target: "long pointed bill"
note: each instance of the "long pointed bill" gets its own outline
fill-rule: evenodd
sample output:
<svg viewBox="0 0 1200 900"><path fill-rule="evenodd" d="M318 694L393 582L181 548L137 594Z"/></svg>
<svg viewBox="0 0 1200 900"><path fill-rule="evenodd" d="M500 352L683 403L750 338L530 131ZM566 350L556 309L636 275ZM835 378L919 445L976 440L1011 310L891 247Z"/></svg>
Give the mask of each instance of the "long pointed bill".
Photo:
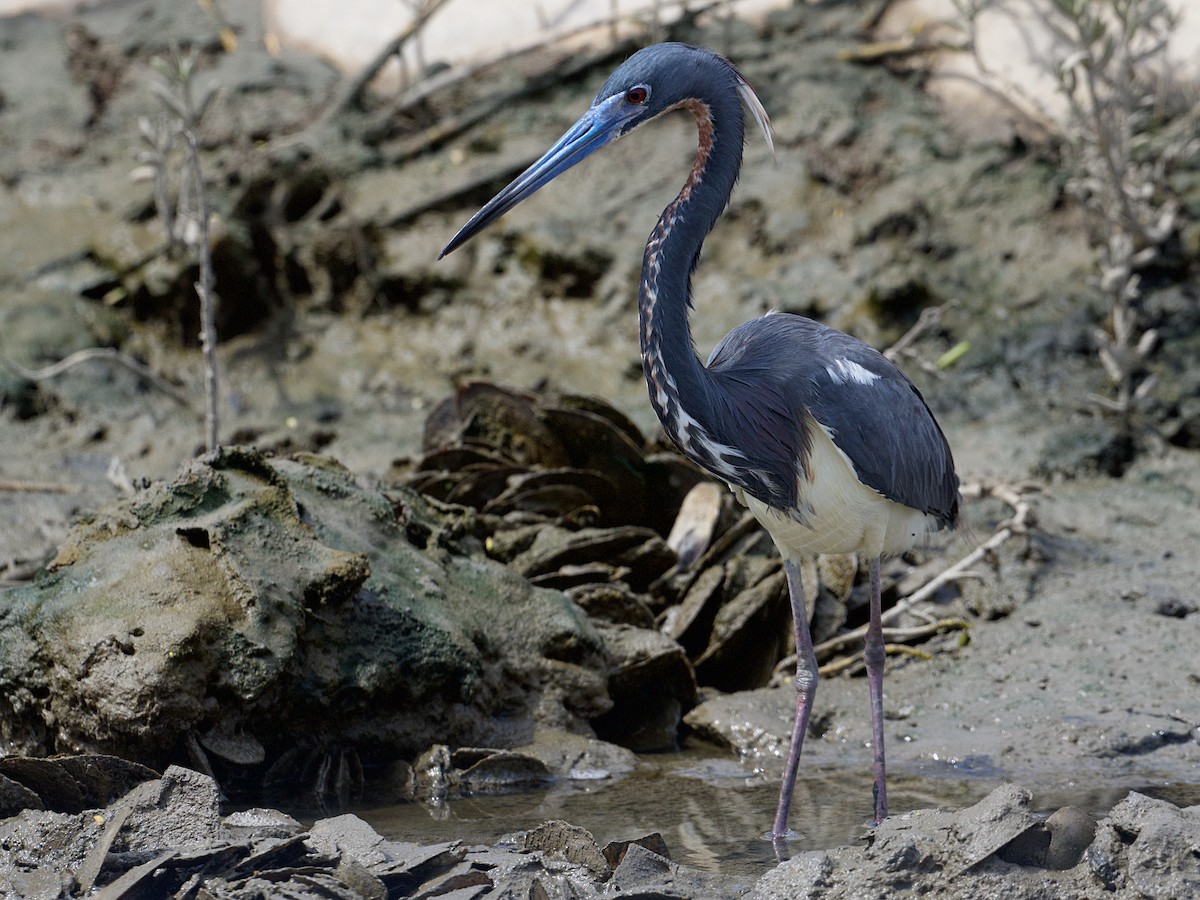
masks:
<svg viewBox="0 0 1200 900"><path fill-rule="evenodd" d="M559 175L572 167L597 150L621 136L623 126L640 111L625 103L622 95L618 94L604 100L591 107L543 156L494 197L470 219L445 247L439 256L439 260L448 254Z"/></svg>

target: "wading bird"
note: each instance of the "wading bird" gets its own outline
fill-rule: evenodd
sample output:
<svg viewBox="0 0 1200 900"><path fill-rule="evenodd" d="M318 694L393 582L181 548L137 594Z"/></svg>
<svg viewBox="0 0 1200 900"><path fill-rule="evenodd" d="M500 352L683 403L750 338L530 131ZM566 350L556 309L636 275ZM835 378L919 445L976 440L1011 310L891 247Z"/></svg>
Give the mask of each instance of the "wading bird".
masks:
<svg viewBox="0 0 1200 900"><path fill-rule="evenodd" d="M882 700L885 653L881 622L879 562L881 555L904 552L930 531L954 526L958 515L958 483L949 446L918 390L896 366L862 341L795 314L771 313L735 328L715 347L706 365L695 354L689 325L690 283L704 240L728 202L741 167L744 136L743 101L771 146L770 122L761 102L732 64L708 50L668 42L636 52L611 75L587 111L545 154L476 213L441 252L443 257L557 176L595 151L664 113L681 108L695 116L700 145L682 190L663 212L646 245L639 288L640 351L651 402L667 435L684 455L726 483L770 534L783 558L793 614L797 653L796 714L772 834L777 840L789 837L788 818L798 763L818 679L798 563L805 554L858 552L870 560L870 610L865 652L871 706L875 822L887 815Z"/></svg>

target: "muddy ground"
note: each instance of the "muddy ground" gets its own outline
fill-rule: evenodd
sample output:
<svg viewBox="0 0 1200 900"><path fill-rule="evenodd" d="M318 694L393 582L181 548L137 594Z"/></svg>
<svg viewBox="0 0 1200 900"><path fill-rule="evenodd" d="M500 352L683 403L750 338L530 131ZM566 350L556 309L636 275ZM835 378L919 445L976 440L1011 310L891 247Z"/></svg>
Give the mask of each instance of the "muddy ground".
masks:
<svg viewBox="0 0 1200 900"><path fill-rule="evenodd" d="M201 448L201 373L188 257L165 249L149 183L129 176L139 164L138 117L159 115L149 60L182 42L199 50L198 95L214 92L199 133L215 211L222 440L277 452L320 451L371 485L392 480L419 448L426 414L459 383L475 378L605 397L651 436L655 432L637 357L634 292L644 237L686 170L694 138L690 123L667 120L566 176L455 256L437 263L439 248L472 211L573 122L626 47L543 51L403 104L376 97L322 119L340 77L317 59L266 54L256 3L227 11L238 46L221 43L221 25L198 6L124 2L65 19L20 16L0 23L0 352L26 368L45 366L85 347L114 347L141 360L187 395L188 409L124 368L91 361L42 382L0 370L0 579L24 586L65 541L75 521L151 482L169 481ZM888 671L889 762L895 775L991 787L1012 780L1033 791L1033 809L1073 805L1098 815L1131 788L1186 806L1200 803L1200 662L1197 657L1200 503L1200 229L1187 216L1166 258L1143 273L1142 315L1161 335L1148 365L1159 383L1130 433L1095 412L1086 397L1111 391L1097 357L1094 330L1105 323L1087 214L1067 195L1064 157L1018 137L978 144L961 136L922 92L920 67L853 66L836 55L862 38L863 7L836 3L788 10L759 25L679 23L671 37L708 44L737 60L774 118L778 162L752 134L741 182L696 274L695 342L702 356L734 324L775 307L815 316L883 348L899 338L926 307L943 306L941 318L901 360L941 420L964 480L1027 485L1037 524L981 566L968 641L935 642L926 658L893 656ZM854 769L865 813L870 756L864 678L824 679L803 766ZM689 717L694 733L737 750L752 777L774 780L790 702L788 687L738 697L736 729L714 728L728 698L712 696ZM949 563L989 535L1009 513L997 503L967 503L965 530L931 555ZM1007 862L996 877L1034 897L1068 891ZM1168 185L1188 213L1200 209L1200 169L1174 170ZM848 861L808 859L813 881L853 890ZM1137 887L1099 880L1072 884L1171 896L1178 882ZM928 365L965 341L970 349L948 369ZM812 796L811 808L851 797ZM1144 815L1136 802L1113 819Z"/></svg>

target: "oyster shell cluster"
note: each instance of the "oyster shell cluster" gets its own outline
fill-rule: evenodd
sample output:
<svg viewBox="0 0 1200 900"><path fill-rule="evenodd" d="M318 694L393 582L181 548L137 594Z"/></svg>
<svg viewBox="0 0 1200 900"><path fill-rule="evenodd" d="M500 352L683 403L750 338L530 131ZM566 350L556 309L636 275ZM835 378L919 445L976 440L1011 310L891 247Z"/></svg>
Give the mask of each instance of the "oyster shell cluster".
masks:
<svg viewBox="0 0 1200 900"><path fill-rule="evenodd" d="M592 619L612 657L608 688L614 708L591 722L599 736L643 752L675 747L680 719L696 702L699 686L731 691L767 686L781 660L794 650L789 605L781 562L769 538L724 488L664 443L649 439L626 417L602 401L584 396L524 393L488 382L473 382L439 404L427 418L421 457L401 463L396 477L433 500L473 509L474 530L489 556L511 567L536 585L562 590ZM844 626L858 567L853 558L828 557L806 567L807 595L818 597L812 622L818 642Z"/></svg>

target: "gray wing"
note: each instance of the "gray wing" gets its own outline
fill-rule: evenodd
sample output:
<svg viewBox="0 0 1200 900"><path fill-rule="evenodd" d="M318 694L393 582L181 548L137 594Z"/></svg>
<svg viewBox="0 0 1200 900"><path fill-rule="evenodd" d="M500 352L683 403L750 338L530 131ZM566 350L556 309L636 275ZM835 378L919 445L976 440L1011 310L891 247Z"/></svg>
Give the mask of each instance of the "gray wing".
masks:
<svg viewBox="0 0 1200 900"><path fill-rule="evenodd" d="M713 351L708 367L723 392L732 391L737 405L754 407L753 422L743 420L739 445L781 464L787 457L793 473L807 441L801 432L804 410L829 430L835 443L852 462L860 481L890 499L934 516L951 525L957 520L959 498L957 477L950 448L921 394L899 368L860 340L800 316L776 313L748 322L731 332ZM790 428L797 435L789 440L783 432Z"/></svg>

